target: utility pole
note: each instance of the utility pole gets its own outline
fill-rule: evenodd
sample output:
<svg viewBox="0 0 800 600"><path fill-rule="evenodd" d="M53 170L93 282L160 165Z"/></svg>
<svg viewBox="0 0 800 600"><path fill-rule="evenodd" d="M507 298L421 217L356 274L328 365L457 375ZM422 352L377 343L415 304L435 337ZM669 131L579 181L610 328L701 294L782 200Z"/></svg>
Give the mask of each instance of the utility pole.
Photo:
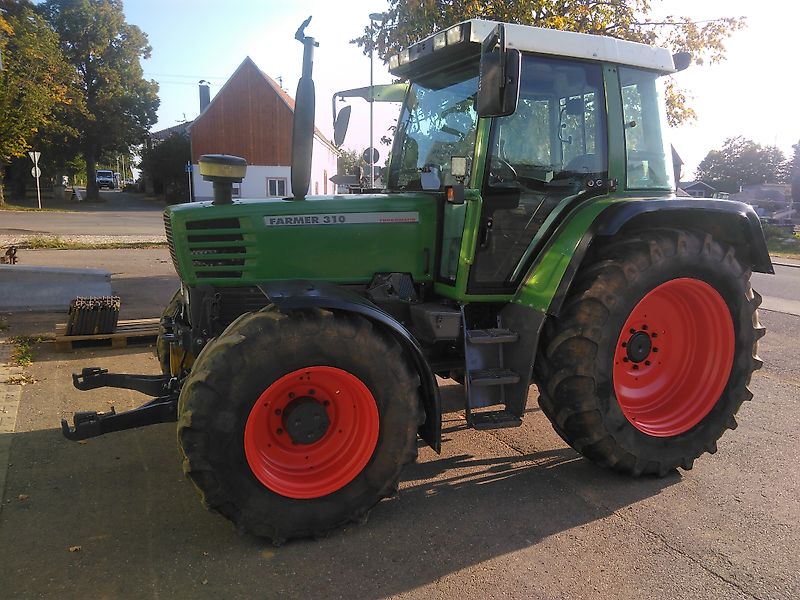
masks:
<svg viewBox="0 0 800 600"><path fill-rule="evenodd" d="M374 91L374 48L375 42L374 29L374 25L376 21L383 23L384 17L383 13L372 13L369 15L370 23L370 72L369 117L369 136L370 142L369 153L370 159L368 162L370 171L369 178L370 189L374 189L374 146L373 123Z"/></svg>

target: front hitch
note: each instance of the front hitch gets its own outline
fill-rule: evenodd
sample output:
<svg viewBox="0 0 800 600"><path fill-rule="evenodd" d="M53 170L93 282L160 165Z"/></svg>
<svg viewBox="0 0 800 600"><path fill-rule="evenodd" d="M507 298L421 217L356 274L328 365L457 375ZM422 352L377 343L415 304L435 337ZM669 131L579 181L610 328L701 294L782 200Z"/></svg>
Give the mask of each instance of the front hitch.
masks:
<svg viewBox="0 0 800 600"><path fill-rule="evenodd" d="M91 367L84 368L80 374L73 374L73 384L77 389L88 390L109 387L134 390L152 396L157 396L140 407L119 413L112 407L109 412L86 411L75 413L72 426L63 418L61 422L62 433L67 440L76 441L96 437L108 433L160 423L177 421L177 406L181 383L178 379L167 376L130 375L109 373L104 369Z"/></svg>
<svg viewBox="0 0 800 600"><path fill-rule="evenodd" d="M73 386L83 391L105 387L135 390L149 396L159 396L170 391L170 387L173 379L167 375L157 376L108 373L108 370L95 367L83 368L80 374L73 373Z"/></svg>

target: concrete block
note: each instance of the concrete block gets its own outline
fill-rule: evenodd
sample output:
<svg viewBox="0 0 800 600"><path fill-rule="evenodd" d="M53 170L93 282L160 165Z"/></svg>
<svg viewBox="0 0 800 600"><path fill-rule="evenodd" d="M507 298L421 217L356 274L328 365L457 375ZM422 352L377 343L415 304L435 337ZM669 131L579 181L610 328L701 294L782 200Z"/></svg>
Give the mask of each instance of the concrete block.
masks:
<svg viewBox="0 0 800 600"><path fill-rule="evenodd" d="M111 273L106 270L31 266L18 265L0 265L0 311L28 310L33 311L68 311L70 302L74 298L80 296L112 296L111 283Z"/></svg>

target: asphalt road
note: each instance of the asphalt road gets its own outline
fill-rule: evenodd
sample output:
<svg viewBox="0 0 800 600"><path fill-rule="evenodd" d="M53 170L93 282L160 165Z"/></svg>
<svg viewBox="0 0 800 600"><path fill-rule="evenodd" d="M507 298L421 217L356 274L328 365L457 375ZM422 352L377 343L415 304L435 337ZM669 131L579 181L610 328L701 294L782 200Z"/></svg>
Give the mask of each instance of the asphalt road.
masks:
<svg viewBox="0 0 800 600"><path fill-rule="evenodd" d="M800 261L780 258L774 258L775 275L754 274L752 280L754 288L764 297L763 308L800 316Z"/></svg>
<svg viewBox="0 0 800 600"><path fill-rule="evenodd" d="M528 413L521 428L481 432L467 429L459 409L462 387L445 382L445 440L441 456L421 446L419 461L405 471L400 495L377 506L366 524L350 526L322 540L295 541L279 548L236 533L226 520L204 511L192 486L182 476L173 425L167 424L109 435L80 444L64 441L56 425L75 410L127 409L141 403L143 397L128 391L79 392L69 385L70 373L92 364L123 372L155 373L158 368L151 348L83 351L64 355L42 344L28 372L36 383L20 388L14 435L0 433L0 441L10 444L9 466L0 519L0 598L376 598L719 599L795 600L800 594L800 435L799 317L772 309L760 315L769 332L760 345L765 367L752 379L754 398L739 411L739 428L724 435L716 455L702 457L691 471L634 480L608 472L579 457L558 438L536 406L536 387L531 388ZM170 296L176 283L165 249L55 253L25 252L24 262L67 260L115 270L115 288L133 315L148 316ZM779 268L777 278L754 277L756 287L770 300L790 300L800 282L800 269ZM43 327L61 315L38 315L27 321L15 315L8 335ZM148 292L141 292L149 275L163 279Z"/></svg>
<svg viewBox="0 0 800 600"><path fill-rule="evenodd" d="M25 211L0 211L0 240L7 236L27 236L42 235L69 236L101 235L106 236L143 236L164 239L164 228L162 214L164 206L160 201L144 199L144 195L105 190L100 193L103 202L91 203L70 201L59 203L43 201L43 207L58 209L58 212L52 211L37 212Z"/></svg>

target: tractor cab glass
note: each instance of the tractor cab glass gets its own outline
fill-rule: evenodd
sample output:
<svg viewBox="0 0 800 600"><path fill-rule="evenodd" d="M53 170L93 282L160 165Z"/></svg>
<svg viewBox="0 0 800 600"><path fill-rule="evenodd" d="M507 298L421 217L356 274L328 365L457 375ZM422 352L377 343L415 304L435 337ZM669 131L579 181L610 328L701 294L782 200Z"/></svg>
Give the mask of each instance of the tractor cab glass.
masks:
<svg viewBox="0 0 800 600"><path fill-rule="evenodd" d="M437 74L417 80L411 85L398 122L388 184L390 190L443 190L444 186L457 183L457 178L450 173L451 158L464 157L471 163L475 145L477 115L474 109L474 101L477 90L477 65L472 65L469 69Z"/></svg>
<svg viewBox="0 0 800 600"><path fill-rule="evenodd" d="M671 150L663 134L667 129L666 114L662 81L659 73L620 66L619 73L621 86L624 123L628 189L675 189Z"/></svg>
<svg viewBox="0 0 800 600"><path fill-rule="evenodd" d="M584 189L588 181L607 178L608 167L606 126L602 68L599 64L537 56L525 55L522 62L519 99L516 111L511 115L494 119L491 134L482 194L484 200L476 261L471 270L470 287L501 290L515 286L515 280L522 276L521 264L526 261L525 252L546 219L560 202Z"/></svg>

